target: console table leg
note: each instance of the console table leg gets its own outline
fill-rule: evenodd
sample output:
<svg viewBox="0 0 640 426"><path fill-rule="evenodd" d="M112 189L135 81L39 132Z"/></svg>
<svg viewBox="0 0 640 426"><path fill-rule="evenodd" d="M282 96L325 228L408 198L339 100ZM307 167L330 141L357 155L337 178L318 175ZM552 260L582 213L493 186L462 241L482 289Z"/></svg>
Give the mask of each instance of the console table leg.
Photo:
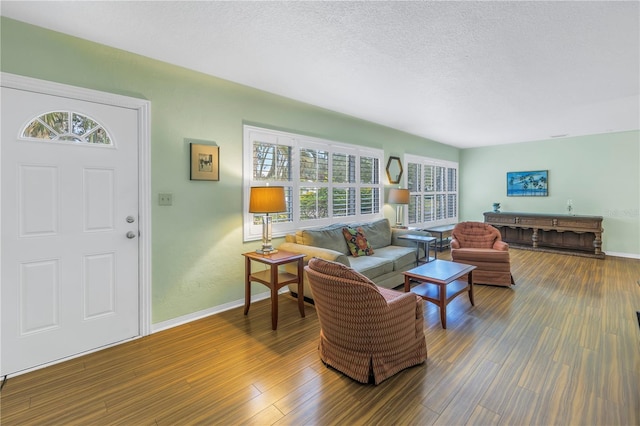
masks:
<svg viewBox="0 0 640 426"><path fill-rule="evenodd" d="M538 229L533 229L532 236L532 244L534 248L537 248L538 246Z"/></svg>
<svg viewBox="0 0 640 426"><path fill-rule="evenodd" d="M596 255L600 255L601 253L602 240L600 231L595 233L595 238L593 243L594 247L594 251Z"/></svg>

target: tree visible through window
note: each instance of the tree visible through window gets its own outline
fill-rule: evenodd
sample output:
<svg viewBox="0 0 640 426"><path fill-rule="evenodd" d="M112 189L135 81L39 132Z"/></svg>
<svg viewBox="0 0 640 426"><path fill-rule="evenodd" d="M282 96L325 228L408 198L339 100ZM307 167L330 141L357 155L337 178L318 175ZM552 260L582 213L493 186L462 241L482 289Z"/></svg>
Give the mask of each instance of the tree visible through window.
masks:
<svg viewBox="0 0 640 426"><path fill-rule="evenodd" d="M287 200L287 212L272 214L274 235L290 230L341 221L354 221L381 215L381 203L382 185L380 181L380 166L384 151L333 142L304 136L249 126L245 126L244 150L252 152L251 158L245 157L244 170L251 170L250 174L245 173L245 187L247 194L249 186L268 185L284 186ZM252 239L260 235L261 217L245 212L245 239Z"/></svg>
<svg viewBox="0 0 640 426"><path fill-rule="evenodd" d="M92 119L76 112L62 111L57 111L44 114L32 120L24 129L22 133L22 138L43 139L53 141L64 141L77 143L111 145L111 139L105 129L98 123Z"/></svg>

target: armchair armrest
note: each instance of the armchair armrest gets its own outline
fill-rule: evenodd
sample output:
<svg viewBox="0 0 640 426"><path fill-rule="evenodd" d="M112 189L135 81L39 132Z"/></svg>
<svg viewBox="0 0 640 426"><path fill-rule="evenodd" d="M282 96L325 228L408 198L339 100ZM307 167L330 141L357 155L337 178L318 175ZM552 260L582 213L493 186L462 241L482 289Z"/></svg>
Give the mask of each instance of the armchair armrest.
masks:
<svg viewBox="0 0 640 426"><path fill-rule="evenodd" d="M423 314L423 300L418 297L413 293L400 293L396 295L391 295L391 291L381 290L386 301L386 306L382 309L372 312L369 320L375 333L371 338L374 346L383 345L387 345L392 340L396 346L405 347L415 340L418 335L422 334ZM396 324L404 324L404 327L399 330Z"/></svg>
<svg viewBox="0 0 640 426"><path fill-rule="evenodd" d="M405 310L414 314L414 318L422 318L422 307L423 301L417 297L414 293L407 292L391 300L387 300L387 305L390 310L397 310L395 309Z"/></svg>
<svg viewBox="0 0 640 426"><path fill-rule="evenodd" d="M496 250L507 251L508 251L509 247L509 244L503 241L499 240L497 242L496 240L492 248Z"/></svg>
<svg viewBox="0 0 640 426"><path fill-rule="evenodd" d="M450 242L450 248L453 249L461 249L460 244L458 240L454 238L452 238Z"/></svg>
<svg viewBox="0 0 640 426"><path fill-rule="evenodd" d="M289 242L285 242L277 248L294 253L305 254L304 261L305 266L311 258L316 257L327 260L341 263L347 266L351 266L348 257L343 253L334 250L294 243Z"/></svg>

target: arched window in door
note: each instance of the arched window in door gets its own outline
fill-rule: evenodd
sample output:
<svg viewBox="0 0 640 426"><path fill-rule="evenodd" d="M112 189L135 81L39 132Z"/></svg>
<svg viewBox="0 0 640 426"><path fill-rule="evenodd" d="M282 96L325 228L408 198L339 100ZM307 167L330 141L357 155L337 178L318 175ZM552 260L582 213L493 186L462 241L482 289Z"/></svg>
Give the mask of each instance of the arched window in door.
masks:
<svg viewBox="0 0 640 426"><path fill-rule="evenodd" d="M26 125L21 135L24 138L55 141L71 142L83 144L108 145L112 145L111 139L104 127L91 118L76 112L64 111L55 111L47 113L35 118Z"/></svg>

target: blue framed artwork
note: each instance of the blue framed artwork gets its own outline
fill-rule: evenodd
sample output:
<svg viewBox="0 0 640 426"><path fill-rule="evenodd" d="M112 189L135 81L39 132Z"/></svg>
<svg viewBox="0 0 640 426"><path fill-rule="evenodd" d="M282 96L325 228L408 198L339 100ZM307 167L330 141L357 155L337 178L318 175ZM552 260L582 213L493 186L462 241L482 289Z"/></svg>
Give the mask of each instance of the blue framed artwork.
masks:
<svg viewBox="0 0 640 426"><path fill-rule="evenodd" d="M548 170L539 170L536 171L507 172L507 196L548 196Z"/></svg>

